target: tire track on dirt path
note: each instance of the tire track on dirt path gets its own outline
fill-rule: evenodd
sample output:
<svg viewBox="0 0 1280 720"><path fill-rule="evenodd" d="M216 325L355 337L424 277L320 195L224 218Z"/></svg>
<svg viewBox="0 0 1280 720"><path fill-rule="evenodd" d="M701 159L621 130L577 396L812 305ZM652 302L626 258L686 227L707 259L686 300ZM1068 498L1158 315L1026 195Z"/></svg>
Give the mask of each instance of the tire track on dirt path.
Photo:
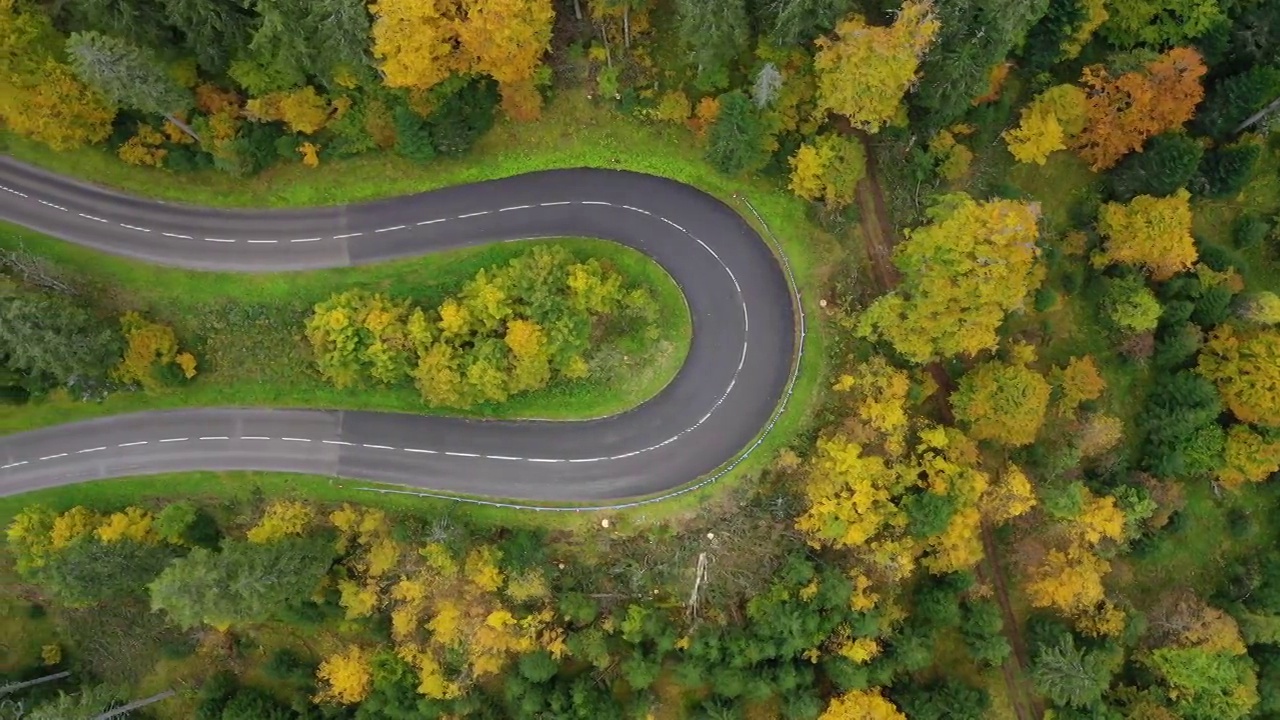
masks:
<svg viewBox="0 0 1280 720"><path fill-rule="evenodd" d="M1000 565L999 546L992 527L985 521L980 525L985 557L978 568L979 579L993 587L1003 619L1003 632L1013 651L1011 656L1001 667L1012 707L1019 720L1040 720L1045 713L1028 683L1029 654L1009 598L1008 586ZM890 217L879 180L879 168L868 137L860 132L854 132L866 150L867 173L857 186L856 196L871 275L881 290L888 293L902 278L891 260L898 236ZM952 381L940 364L934 363L926 368L946 398L955 389ZM955 424L949 403L944 400L939 407L940 418L949 425Z"/></svg>

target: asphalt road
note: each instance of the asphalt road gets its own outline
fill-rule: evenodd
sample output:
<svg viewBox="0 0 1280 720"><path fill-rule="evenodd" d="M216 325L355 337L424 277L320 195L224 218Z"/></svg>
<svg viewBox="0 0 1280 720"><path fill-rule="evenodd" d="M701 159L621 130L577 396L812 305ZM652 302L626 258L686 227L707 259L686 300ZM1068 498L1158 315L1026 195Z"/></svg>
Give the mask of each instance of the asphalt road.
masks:
<svg viewBox="0 0 1280 720"><path fill-rule="evenodd" d="M0 157L0 218L85 246L161 265L199 269L261 272L350 266L495 242L544 237L583 236L613 240L646 253L668 270L684 292L693 318L693 338L686 364L659 396L626 413L591 421L483 421L389 413L247 408L219 408L127 414L0 437L0 495L102 478L202 469L280 470L401 484L447 492L535 501L597 502L662 493L704 476L740 456L771 418L790 380L796 344L794 302L781 266L767 245L735 211L701 191L673 181L636 173L587 169L548 171L369 203L299 210L233 211L151 201L113 192Z"/></svg>

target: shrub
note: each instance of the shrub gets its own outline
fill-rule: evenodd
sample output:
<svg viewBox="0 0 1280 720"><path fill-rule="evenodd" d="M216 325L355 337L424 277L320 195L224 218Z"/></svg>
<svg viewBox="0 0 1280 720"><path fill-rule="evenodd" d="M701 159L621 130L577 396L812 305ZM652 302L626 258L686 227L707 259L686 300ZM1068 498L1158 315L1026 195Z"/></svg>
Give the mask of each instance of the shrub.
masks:
<svg viewBox="0 0 1280 720"><path fill-rule="evenodd" d="M1123 277L1108 279L1101 304L1102 311L1116 329L1125 334L1144 333L1155 329L1161 316L1162 309L1158 300L1139 275L1128 275Z"/></svg>
<svg viewBox="0 0 1280 720"><path fill-rule="evenodd" d="M1247 213L1236 218L1232 225L1232 237L1236 247L1242 249L1252 249L1260 246L1270 233L1271 225L1267 220L1255 214Z"/></svg>
<svg viewBox="0 0 1280 720"><path fill-rule="evenodd" d="M1203 149L1197 141L1182 133L1165 133L1153 137L1147 142L1142 152L1130 154L1118 164L1108 177L1108 183L1111 194L1117 199L1127 201L1139 195L1167 196L1186 186L1194 175L1202 160Z"/></svg>
<svg viewBox="0 0 1280 720"><path fill-rule="evenodd" d="M1206 154L1201 162L1195 184L1196 193L1209 198L1221 198L1232 197L1240 193L1252 177L1255 166L1261 155L1261 147L1253 143L1245 143L1216 149Z"/></svg>

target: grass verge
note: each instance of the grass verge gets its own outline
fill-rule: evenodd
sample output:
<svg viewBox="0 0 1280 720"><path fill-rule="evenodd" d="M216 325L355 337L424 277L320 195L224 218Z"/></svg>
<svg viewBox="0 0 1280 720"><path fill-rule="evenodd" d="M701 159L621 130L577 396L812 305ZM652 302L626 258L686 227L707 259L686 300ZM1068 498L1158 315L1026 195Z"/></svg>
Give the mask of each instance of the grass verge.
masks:
<svg viewBox="0 0 1280 720"><path fill-rule="evenodd" d="M688 352L693 327L682 292L665 270L641 253L611 242L583 239L552 240L581 259L596 257L618 270L630 285L650 288L664 318L658 338L651 340L641 327L616 327L611 339L593 350L591 378L514 396L505 403L481 405L464 411L426 406L411 382L338 390L322 379L314 370L302 328L312 306L335 292L356 287L408 298L425 307L435 307L482 268L500 264L547 241L492 245L357 268L263 275L200 272L161 268L99 253L20 229L1 225L0 246L20 246L54 261L96 305L116 315L134 309L173 326L184 346L194 348L202 366L194 384L148 392L118 392L97 403L84 403L56 394L25 405L0 408L0 432L13 432L97 416L141 410L222 405L361 409L489 417L591 418L622 412L656 395L677 374Z"/></svg>

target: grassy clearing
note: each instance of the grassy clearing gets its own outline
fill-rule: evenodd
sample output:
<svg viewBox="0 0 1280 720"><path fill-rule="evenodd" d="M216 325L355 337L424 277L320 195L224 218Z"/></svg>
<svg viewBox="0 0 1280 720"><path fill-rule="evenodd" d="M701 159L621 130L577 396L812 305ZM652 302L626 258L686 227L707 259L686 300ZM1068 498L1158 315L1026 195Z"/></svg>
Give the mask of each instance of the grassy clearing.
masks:
<svg viewBox="0 0 1280 720"><path fill-rule="evenodd" d="M373 199L552 168L593 167L624 169L664 176L699 187L737 209L758 231L762 229L741 198L748 198L775 234L794 272L809 323L794 393L786 411L750 459L735 467L734 478L758 472L809 425L821 392L827 353L817 303L827 275L838 265L843 249L810 221L807 204L782 190L775 181L765 178L734 179L719 174L702 159L700 146L684 127L651 125L590 104L581 91L566 91L549 103L539 123L519 124L502 121L464 157L419 165L393 155L368 154L309 169L299 165L277 167L252 180L238 180L214 173L182 174L180 184L166 171L122 165L113 155L92 149L59 154L8 135L0 135L0 149L29 162L141 195L216 206L309 206ZM627 514L643 519L677 515L703 504L714 490L709 488ZM278 286L277 293L286 294L293 286L293 277L275 276L255 281ZM504 522L510 522L514 513L499 512Z"/></svg>
<svg viewBox="0 0 1280 720"><path fill-rule="evenodd" d="M100 403L82 403L56 395L24 405L0 408L0 432L12 432L96 416L149 409L221 405L369 409L489 417L590 418L622 412L654 396L675 376L687 355L692 328L683 294L665 270L640 253L612 242L582 239L554 240L582 259L596 256L616 268L630 284L650 288L666 321L659 325L660 337L651 341L640 327L617 327L611 340L594 349L592 376L582 382L564 383L467 410L427 407L411 382L338 390L315 374L302 328L312 306L335 292L354 287L386 292L433 308L482 268L503 263L535 243L499 244L358 268L266 275L199 272L160 268L91 251L17 228L1 226L0 246L22 246L55 261L101 306L115 315L134 309L174 326L184 346L192 347L201 361L200 376L190 385L147 393L116 393Z"/></svg>

